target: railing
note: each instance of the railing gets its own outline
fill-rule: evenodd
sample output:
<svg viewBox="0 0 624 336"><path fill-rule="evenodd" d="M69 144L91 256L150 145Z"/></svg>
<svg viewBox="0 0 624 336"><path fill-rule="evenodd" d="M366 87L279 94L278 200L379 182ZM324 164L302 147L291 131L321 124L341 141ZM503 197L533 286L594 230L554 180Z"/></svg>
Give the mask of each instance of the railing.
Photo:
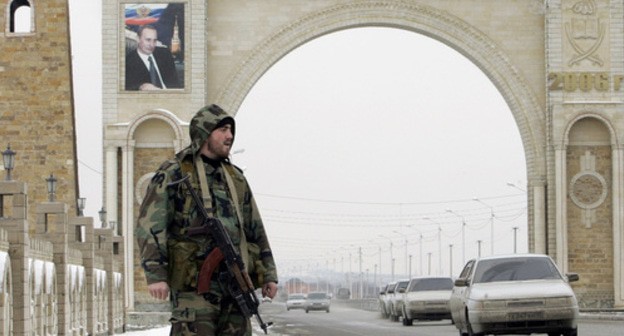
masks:
<svg viewBox="0 0 624 336"><path fill-rule="evenodd" d="M92 217L69 218L67 204L57 202L38 203L36 223L26 218L26 184L15 181L0 181L0 208L9 203L12 209L1 209L0 213L10 217L0 217L0 285L0 336L5 335L108 335L121 332L125 329L124 294L124 282L122 276L123 256L116 256L120 249L113 249L113 244L122 245L123 238L114 236L111 229L94 229Z"/></svg>

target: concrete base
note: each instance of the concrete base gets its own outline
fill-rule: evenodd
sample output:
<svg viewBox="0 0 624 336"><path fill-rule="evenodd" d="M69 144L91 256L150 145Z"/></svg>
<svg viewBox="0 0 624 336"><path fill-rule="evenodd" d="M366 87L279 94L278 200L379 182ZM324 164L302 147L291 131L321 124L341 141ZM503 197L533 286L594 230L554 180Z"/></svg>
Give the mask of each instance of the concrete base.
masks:
<svg viewBox="0 0 624 336"><path fill-rule="evenodd" d="M135 311L129 312L127 314L126 330L141 330L150 329L163 326L166 326L170 324L169 320L171 315L170 312L171 307L169 302L159 301L161 302L146 302L140 303L135 306Z"/></svg>

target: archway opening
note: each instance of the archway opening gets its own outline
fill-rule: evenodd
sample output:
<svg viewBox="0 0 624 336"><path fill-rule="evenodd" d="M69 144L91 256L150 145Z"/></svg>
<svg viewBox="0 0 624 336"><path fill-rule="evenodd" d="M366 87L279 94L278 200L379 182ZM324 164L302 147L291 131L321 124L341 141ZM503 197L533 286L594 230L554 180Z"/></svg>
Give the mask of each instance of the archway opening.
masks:
<svg viewBox="0 0 624 336"><path fill-rule="evenodd" d="M420 274L458 274L464 261L479 254L507 253L527 251L526 161L518 128L508 107L498 91L482 71L462 55L436 40L406 30L376 27L351 29L328 34L304 44L281 59L258 80L238 110L236 148L245 148L244 154L234 155L233 162L244 168L258 201L283 276L316 279L318 286L350 286L366 277L368 282L382 283L390 277ZM366 285L361 285L360 296L370 291Z"/></svg>

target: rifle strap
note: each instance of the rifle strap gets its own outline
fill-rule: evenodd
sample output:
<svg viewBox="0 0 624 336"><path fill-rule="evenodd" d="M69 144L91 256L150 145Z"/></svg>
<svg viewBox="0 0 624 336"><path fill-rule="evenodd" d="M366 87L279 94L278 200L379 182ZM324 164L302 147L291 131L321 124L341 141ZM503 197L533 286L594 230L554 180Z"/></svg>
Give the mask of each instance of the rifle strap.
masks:
<svg viewBox="0 0 624 336"><path fill-rule="evenodd" d="M249 256L248 255L248 246L246 236L244 230L244 223L238 200L239 200L235 185L231 175L232 173L226 168L230 168L222 162L221 165L228 189L232 198L232 202L236 213L240 228L240 253L245 269L247 269ZM214 212L212 206L212 199L208 185L205 168L201 159L196 156L195 159L195 164L202 194L203 205L209 216L214 217Z"/></svg>
<svg viewBox="0 0 624 336"><path fill-rule="evenodd" d="M203 205L207 212L210 217L214 217L214 212L212 206L212 199L208 185L205 168L203 163L199 157L200 156L195 156L194 160L197 171L199 183L200 183L200 188L202 193L202 197Z"/></svg>
<svg viewBox="0 0 624 336"><path fill-rule="evenodd" d="M226 180L230 194L232 195L234 206L240 227L240 251L243 263L245 265L245 269L248 269L249 256L248 253L248 246L246 236L244 229L244 224L243 219L238 200L238 194L231 175L233 173L227 168L231 168L231 166L227 166L222 162L221 164Z"/></svg>

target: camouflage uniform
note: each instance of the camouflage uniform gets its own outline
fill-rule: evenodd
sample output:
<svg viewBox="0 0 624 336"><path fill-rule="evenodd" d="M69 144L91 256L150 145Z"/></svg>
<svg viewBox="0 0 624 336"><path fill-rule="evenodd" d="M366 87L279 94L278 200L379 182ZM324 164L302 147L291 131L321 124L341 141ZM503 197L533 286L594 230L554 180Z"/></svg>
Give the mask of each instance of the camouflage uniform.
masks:
<svg viewBox="0 0 624 336"><path fill-rule="evenodd" d="M199 150L217 124L228 117L235 134L234 120L215 104L203 108L193 117L190 126L191 145L176 154L175 159L164 162L157 171L150 184L145 198L141 206L135 233L140 250L142 263L148 284L166 281L171 289L172 315L172 335L251 335L250 321L243 316L217 276L224 268L224 262L213 274L209 293L202 295L196 294L198 272L205 258L216 245L210 234L190 236L185 234L188 227L201 226L201 218L194 203L182 184L167 186L190 173L192 186L201 194L197 173L193 162ZM212 200L212 212L222 223L236 248L240 250L241 228L232 196L224 174L230 174L234 185L247 242L257 248L247 268L251 273L262 270L262 277L255 285L259 287L268 282L277 282L276 268L264 227L249 186L242 172L225 160L219 166L199 160L204 166Z"/></svg>

